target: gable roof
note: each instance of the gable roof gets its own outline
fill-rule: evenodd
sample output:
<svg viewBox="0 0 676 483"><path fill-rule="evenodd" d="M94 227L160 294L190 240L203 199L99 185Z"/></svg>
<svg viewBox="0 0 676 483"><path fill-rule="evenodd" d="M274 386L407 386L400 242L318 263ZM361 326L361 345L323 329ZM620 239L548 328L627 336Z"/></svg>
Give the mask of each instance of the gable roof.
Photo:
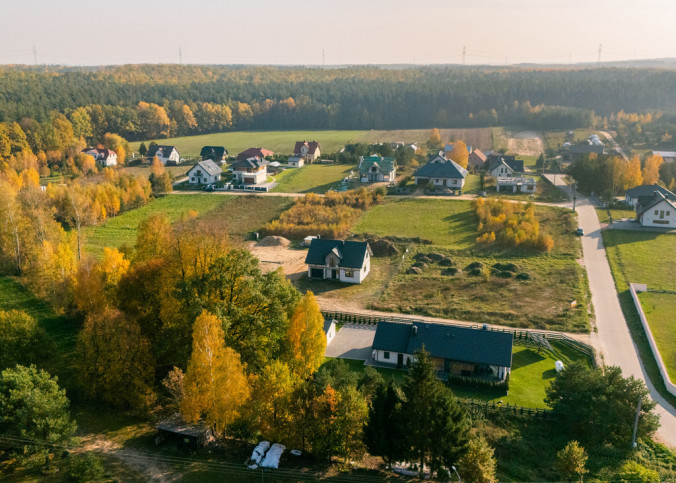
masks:
<svg viewBox="0 0 676 483"><path fill-rule="evenodd" d="M663 202L664 202L671 206L676 211L676 205L673 201L669 199L662 193L656 190L653 197L645 200L637 206L637 212L638 218L647 211L658 205ZM643 196L638 199L644 198Z"/></svg>
<svg viewBox="0 0 676 483"><path fill-rule="evenodd" d="M474 155L479 158L482 162L485 162L487 158L485 154L480 150L478 149L474 149L470 154L470 155Z"/></svg>
<svg viewBox="0 0 676 483"><path fill-rule="evenodd" d="M296 141L294 149L294 154L301 154L301 148L305 145L308 149L308 154L316 154L316 151L321 148L319 142L313 141L309 142L305 141Z"/></svg>
<svg viewBox="0 0 676 483"><path fill-rule="evenodd" d="M658 192L664 195L668 199L672 200L676 200L676 195L669 190L661 186L656 184L650 185L643 185L635 187L625 191L625 196L629 198L638 198L641 196L646 196L653 197L654 193Z"/></svg>
<svg viewBox="0 0 676 483"><path fill-rule="evenodd" d="M430 159L428 163L418 169L413 175L417 177L442 178L466 178L468 171L452 160L447 159L443 156L437 155Z"/></svg>
<svg viewBox="0 0 676 483"><path fill-rule="evenodd" d="M234 170L252 168L259 168L265 166L269 164L267 160L261 159L257 157L250 157L250 158L238 160L231 165L232 169Z"/></svg>
<svg viewBox="0 0 676 483"><path fill-rule="evenodd" d="M250 148L238 154L237 157L238 160L246 159L254 157L261 158L261 159L270 156L274 155L274 152L260 147Z"/></svg>
<svg viewBox="0 0 676 483"><path fill-rule="evenodd" d="M512 349L513 337L511 333L454 326L443 324L420 322L410 323L378 322L372 347L373 349L412 354L424 347L431 356L463 362L490 364L505 367L512 367Z"/></svg>
<svg viewBox="0 0 676 483"><path fill-rule="evenodd" d="M200 155L203 159L220 160L229 153L226 148L222 146L204 146L201 150Z"/></svg>
<svg viewBox="0 0 676 483"><path fill-rule="evenodd" d="M174 146L170 145L153 145L147 150L146 156L151 158L155 156L162 157L169 157L174 149L178 154L178 150Z"/></svg>
<svg viewBox="0 0 676 483"><path fill-rule="evenodd" d="M324 333L327 333L331 326L335 321L334 319L326 318L324 318L323 329Z"/></svg>
<svg viewBox="0 0 676 483"><path fill-rule="evenodd" d="M191 171L197 167L201 168L210 175L214 175L221 174L222 172L221 168L213 161L210 159L200 161L189 170Z"/></svg>
<svg viewBox="0 0 676 483"><path fill-rule="evenodd" d="M117 157L117 153L113 150L89 147L82 150L81 152L92 156L98 160L107 160L108 158Z"/></svg>
<svg viewBox="0 0 676 483"><path fill-rule="evenodd" d="M522 173L524 170L524 160L517 160L512 156L503 156L501 157L491 157L491 160L489 164L488 171L491 172L496 168L501 165L505 165L511 170L516 173Z"/></svg>
<svg viewBox="0 0 676 483"><path fill-rule="evenodd" d="M378 166L380 170L384 172L391 173L396 167L396 162L394 158L390 157L383 157L375 155L365 157L360 158L359 168L360 173L362 172L366 172L374 165Z"/></svg>
<svg viewBox="0 0 676 483"><path fill-rule="evenodd" d="M370 248L368 242L350 241L314 238L311 243L304 263L314 265L325 265L325 260L327 255L332 252L337 255L340 260L338 267L359 269L363 266L367 253L370 253Z"/></svg>

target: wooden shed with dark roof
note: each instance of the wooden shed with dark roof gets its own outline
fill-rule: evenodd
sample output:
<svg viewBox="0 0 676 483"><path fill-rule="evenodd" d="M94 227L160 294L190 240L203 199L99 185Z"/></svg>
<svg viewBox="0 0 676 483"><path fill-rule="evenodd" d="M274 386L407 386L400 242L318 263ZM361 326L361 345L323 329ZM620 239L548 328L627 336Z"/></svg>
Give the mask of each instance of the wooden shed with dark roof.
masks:
<svg viewBox="0 0 676 483"><path fill-rule="evenodd" d="M378 322L372 347L374 362L381 364L390 364L397 367L402 367L415 360L415 352L424 348L430 355L438 373L445 375L471 377L503 382L511 371L513 335L507 332L461 327L444 324L421 322L410 323Z"/></svg>

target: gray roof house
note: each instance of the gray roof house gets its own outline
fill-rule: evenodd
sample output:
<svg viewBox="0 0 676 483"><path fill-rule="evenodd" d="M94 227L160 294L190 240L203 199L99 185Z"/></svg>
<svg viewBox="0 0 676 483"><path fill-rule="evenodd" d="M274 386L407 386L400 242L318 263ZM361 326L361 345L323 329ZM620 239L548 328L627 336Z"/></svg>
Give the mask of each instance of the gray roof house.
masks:
<svg viewBox="0 0 676 483"><path fill-rule="evenodd" d="M368 242L348 241L316 238L311 241L305 262L308 266L308 277L316 279L330 279L350 283L361 283L366 277L370 271L370 259L372 253Z"/></svg>
<svg viewBox="0 0 676 483"><path fill-rule="evenodd" d="M200 161L193 166L187 173L190 184L211 184L221 180L222 168L213 161L208 159L206 160Z"/></svg>
<svg viewBox="0 0 676 483"><path fill-rule="evenodd" d="M200 155L202 160L207 160L207 159L220 163L225 160L228 155L228 152L226 148L222 146L204 146L201 150Z"/></svg>
<svg viewBox="0 0 676 483"><path fill-rule="evenodd" d="M472 377L503 382L511 370L513 337L512 333L481 329L475 329L444 324L421 322L408 323L388 322L378 322L372 346L374 362L401 367L415 361L415 352L423 348L429 353L437 371L442 377L455 376Z"/></svg>
<svg viewBox="0 0 676 483"><path fill-rule="evenodd" d="M359 174L361 183L374 182L393 182L396 177L396 173L397 165L395 159L391 157L383 157L375 155L373 155L366 157L361 157L359 165Z"/></svg>
<svg viewBox="0 0 676 483"><path fill-rule="evenodd" d="M514 156L499 156L501 157L491 156L487 162L487 170L490 175L494 177L504 177L517 176L524 172L524 160L515 160Z"/></svg>
<svg viewBox="0 0 676 483"><path fill-rule="evenodd" d="M425 185L431 182L434 188L446 188L452 190L462 190L468 171L455 162L440 155L436 155L429 160L426 164L415 171L414 176L416 185Z"/></svg>
<svg viewBox="0 0 676 483"><path fill-rule="evenodd" d="M636 207L637 219L643 227L648 227L667 228L672 229L676 228L676 202L672 199L667 198L662 192L655 191L651 198L641 196L639 203Z"/></svg>
<svg viewBox="0 0 676 483"><path fill-rule="evenodd" d="M652 198L656 192L663 194L666 199L672 200L676 200L676 194L661 186L656 184L644 185L632 188L625 191L625 201L636 208L638 205L641 197Z"/></svg>

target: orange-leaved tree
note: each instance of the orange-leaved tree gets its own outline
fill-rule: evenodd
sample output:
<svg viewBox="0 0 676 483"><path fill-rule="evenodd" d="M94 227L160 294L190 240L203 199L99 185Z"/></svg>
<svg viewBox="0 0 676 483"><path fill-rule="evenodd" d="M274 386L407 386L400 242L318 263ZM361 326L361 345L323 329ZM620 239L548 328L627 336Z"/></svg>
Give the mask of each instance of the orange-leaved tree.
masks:
<svg viewBox="0 0 676 483"><path fill-rule="evenodd" d="M635 154L631 159L628 164L627 168L624 174L624 190L640 186L643 182L643 176L641 170L641 164L639 156Z"/></svg>
<svg viewBox="0 0 676 483"><path fill-rule="evenodd" d="M643 182L648 185L657 183L660 177L660 173L659 170L664 161L662 157L658 155L652 155L646 159L645 164L643 170Z"/></svg>
<svg viewBox="0 0 676 483"><path fill-rule="evenodd" d="M453 148L449 155L451 159L464 168L467 168L468 163L468 159L469 153L465 142L461 141L454 141Z"/></svg>
<svg viewBox="0 0 676 483"><path fill-rule="evenodd" d="M196 422L203 417L208 425L218 434L223 435L228 427L240 416L240 411L250 394L249 380L238 353L224 344L224 334L221 323L215 315L205 311L194 321L192 353L183 382L183 397L180 404L180 411L184 419L189 422Z"/></svg>
<svg viewBox="0 0 676 483"><path fill-rule="evenodd" d="M324 319L316 299L311 291L307 291L296 307L289 325L287 336L290 366L295 373L302 378L308 377L314 373L322 363L326 347L326 337L323 330Z"/></svg>

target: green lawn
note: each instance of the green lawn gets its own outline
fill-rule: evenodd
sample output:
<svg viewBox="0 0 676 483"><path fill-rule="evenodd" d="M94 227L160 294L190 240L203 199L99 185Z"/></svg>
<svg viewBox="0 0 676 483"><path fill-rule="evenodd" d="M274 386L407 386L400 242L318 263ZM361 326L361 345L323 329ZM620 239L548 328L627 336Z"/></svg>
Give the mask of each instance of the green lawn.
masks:
<svg viewBox="0 0 676 483"><path fill-rule="evenodd" d="M304 193L308 192L319 193L324 193L331 188L335 188L338 183L344 178L350 175L350 171L356 171L356 167L342 164L323 165L317 164L313 164L299 168L287 169L275 176L275 180L278 184L272 191L287 193Z"/></svg>
<svg viewBox="0 0 676 483"><path fill-rule="evenodd" d="M600 223L609 223L610 220L609 213L612 217L613 221L617 221L621 219L625 219L629 218L632 219L636 217L636 212L632 210L608 209L602 208L596 208L597 215L599 219Z"/></svg>
<svg viewBox="0 0 676 483"><path fill-rule="evenodd" d="M628 283L646 283L650 289L676 291L676 255L676 235L622 230L604 230L602 233L612 271L619 291L628 290Z"/></svg>
<svg viewBox="0 0 676 483"><path fill-rule="evenodd" d="M639 298L651 330L655 339L658 349L672 381L676 381L676 293L643 292L639 294Z"/></svg>
<svg viewBox="0 0 676 483"><path fill-rule="evenodd" d="M468 387L464 385L452 384L450 386L456 396L463 399L470 399L482 401L502 401L507 404L533 408L547 408L544 402L545 394L545 389L556 376L555 361L560 360L567 366L575 361L590 362L586 356L561 344L553 343L553 351L538 351L536 347L514 344L513 349L513 355L509 394L505 395L489 390ZM399 384L403 384L406 372L402 370L383 368L377 368L387 382L393 380ZM350 369L357 372L363 371L365 367L364 361L344 359Z"/></svg>

